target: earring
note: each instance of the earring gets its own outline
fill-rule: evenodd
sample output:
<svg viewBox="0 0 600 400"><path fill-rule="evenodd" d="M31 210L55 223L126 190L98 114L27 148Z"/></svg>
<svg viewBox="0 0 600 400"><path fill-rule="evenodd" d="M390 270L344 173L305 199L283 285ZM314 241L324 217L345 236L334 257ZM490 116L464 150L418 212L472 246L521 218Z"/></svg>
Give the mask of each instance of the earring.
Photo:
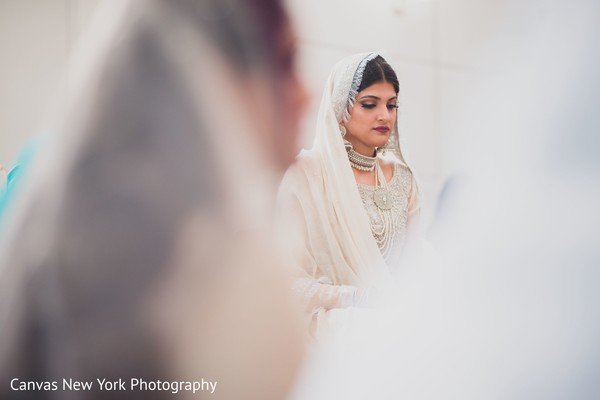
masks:
<svg viewBox="0 0 600 400"><path fill-rule="evenodd" d="M347 132L345 126L344 127L341 123L339 126L340 127L340 131L344 144L346 151L348 151L352 150L352 144L346 139L345 138Z"/></svg>
<svg viewBox="0 0 600 400"><path fill-rule="evenodd" d="M388 151L394 152L394 145L392 139L390 138L385 145L376 149L376 152L379 154L386 155Z"/></svg>
<svg viewBox="0 0 600 400"><path fill-rule="evenodd" d="M341 136L344 138L345 137L347 132L345 126L341 125L340 124L340 128Z"/></svg>
<svg viewBox="0 0 600 400"><path fill-rule="evenodd" d="M353 149L352 143L345 139L343 140L346 151L349 151Z"/></svg>

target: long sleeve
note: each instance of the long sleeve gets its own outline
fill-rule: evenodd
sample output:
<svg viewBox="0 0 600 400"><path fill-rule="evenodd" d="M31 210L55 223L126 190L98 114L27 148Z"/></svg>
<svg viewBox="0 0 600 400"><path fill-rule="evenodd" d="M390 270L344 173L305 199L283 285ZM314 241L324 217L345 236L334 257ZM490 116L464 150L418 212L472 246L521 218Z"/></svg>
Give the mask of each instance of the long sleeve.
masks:
<svg viewBox="0 0 600 400"><path fill-rule="evenodd" d="M294 292L302 296L308 312L313 312L319 309L329 310L335 308L343 308L362 305L366 298L366 293L363 289L350 285L336 285L329 283L326 278L313 279L309 278L296 278L294 284Z"/></svg>
<svg viewBox="0 0 600 400"><path fill-rule="evenodd" d="M278 237L284 241L283 246L288 249L287 259L293 276L293 292L299 297L307 312L311 314L320 309L329 310L335 308L342 308L360 305L366 298L364 290L352 285L337 285L333 283L330 277L326 276L319 267L311 250L306 222L300 202L297 196L291 191L283 193L281 190L278 199L278 214L277 223Z"/></svg>

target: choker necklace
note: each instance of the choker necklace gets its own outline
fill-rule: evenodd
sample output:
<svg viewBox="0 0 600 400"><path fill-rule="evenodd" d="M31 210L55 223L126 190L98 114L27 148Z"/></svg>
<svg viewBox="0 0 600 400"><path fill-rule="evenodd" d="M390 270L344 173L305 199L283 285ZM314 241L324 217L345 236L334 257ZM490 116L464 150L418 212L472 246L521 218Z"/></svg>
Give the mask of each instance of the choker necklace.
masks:
<svg viewBox="0 0 600 400"><path fill-rule="evenodd" d="M377 160L377 157L373 157L365 156L355 151L354 149L350 148L348 151L348 156L351 166L356 169L362 171L374 171Z"/></svg>

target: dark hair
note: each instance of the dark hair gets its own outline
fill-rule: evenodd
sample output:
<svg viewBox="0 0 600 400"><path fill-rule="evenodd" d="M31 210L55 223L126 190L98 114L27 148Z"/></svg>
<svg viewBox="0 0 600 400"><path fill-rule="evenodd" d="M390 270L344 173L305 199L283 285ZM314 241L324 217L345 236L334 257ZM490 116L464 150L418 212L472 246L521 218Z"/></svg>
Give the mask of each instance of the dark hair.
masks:
<svg viewBox="0 0 600 400"><path fill-rule="evenodd" d="M359 92L377 82L388 82L392 84L396 93L399 93L399 82L396 73L383 57L378 56L368 62L364 70L362 80L357 92Z"/></svg>
<svg viewBox="0 0 600 400"><path fill-rule="evenodd" d="M279 40L288 22L288 17L281 1L282 0L158 0L179 12L181 16L189 19L200 31L200 35L208 35L211 39L235 65L244 70L256 65L267 64L277 65L281 60Z"/></svg>

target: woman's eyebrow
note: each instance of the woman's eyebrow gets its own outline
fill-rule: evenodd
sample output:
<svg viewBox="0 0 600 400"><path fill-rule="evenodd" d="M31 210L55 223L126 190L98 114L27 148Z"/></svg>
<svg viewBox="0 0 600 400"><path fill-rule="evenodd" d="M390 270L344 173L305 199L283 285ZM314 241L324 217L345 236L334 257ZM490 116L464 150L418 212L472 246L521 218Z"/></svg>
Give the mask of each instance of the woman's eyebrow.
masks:
<svg viewBox="0 0 600 400"><path fill-rule="evenodd" d="M380 98L376 96L372 95L366 95L359 98L359 100L361 100L366 98L370 98L378 100L380 100Z"/></svg>
<svg viewBox="0 0 600 400"><path fill-rule="evenodd" d="M366 95L361 97L357 100L361 100L367 98L371 98L377 100L382 100L378 97L373 95ZM397 96L392 96L388 101L394 100L397 99Z"/></svg>

